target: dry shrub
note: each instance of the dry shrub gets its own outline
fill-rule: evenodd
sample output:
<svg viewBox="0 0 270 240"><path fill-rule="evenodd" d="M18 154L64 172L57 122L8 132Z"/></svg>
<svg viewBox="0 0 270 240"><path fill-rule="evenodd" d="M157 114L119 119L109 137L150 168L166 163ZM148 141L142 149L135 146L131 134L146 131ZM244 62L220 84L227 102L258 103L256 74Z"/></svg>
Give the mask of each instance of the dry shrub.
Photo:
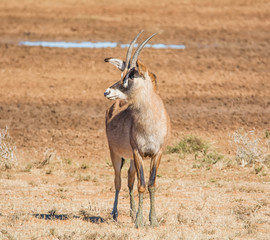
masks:
<svg viewBox="0 0 270 240"><path fill-rule="evenodd" d="M255 130L247 131L241 128L233 133L231 136L231 143L230 141L232 147L235 151L235 159L239 165L244 167L252 163L255 167L256 174L258 173L265 167L269 168L270 158L270 140L266 133L264 137L263 135Z"/></svg>
<svg viewBox="0 0 270 240"><path fill-rule="evenodd" d="M8 127L4 128L6 129L0 129L0 168L5 169L10 169L13 167L17 166L17 159L15 153L16 147L11 145L13 144L12 143L11 138L8 132Z"/></svg>

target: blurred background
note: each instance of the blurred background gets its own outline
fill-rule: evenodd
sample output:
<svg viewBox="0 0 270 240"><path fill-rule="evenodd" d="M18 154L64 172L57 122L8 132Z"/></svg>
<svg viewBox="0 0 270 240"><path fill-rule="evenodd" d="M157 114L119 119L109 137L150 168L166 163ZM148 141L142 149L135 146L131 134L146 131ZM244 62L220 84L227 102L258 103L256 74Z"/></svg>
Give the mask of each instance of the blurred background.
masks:
<svg viewBox="0 0 270 240"><path fill-rule="evenodd" d="M67 152L67 144L72 146L71 155L78 146L83 156L98 148L104 149L104 117L105 111L111 103L103 98L103 93L106 88L119 79L120 75L118 71L102 62L105 57L125 58L126 50L121 48L80 49L50 48L18 46L21 41L108 42L127 44L141 29L145 31L140 40L155 32L160 32L150 43L174 44L185 45L186 49L145 49L140 58L157 76L160 93L166 104L172 120L173 133L172 142L187 131L209 136L220 143L225 150L227 146L227 133L241 127L265 129L269 127L270 111L269 62L270 26L268 1L175 1L77 1L46 1L39 2L31 0L19 1L0 1L0 49L1 53L0 124L2 128L8 125L19 148L37 148L52 145L62 151ZM98 142L93 136L101 137L102 141Z"/></svg>

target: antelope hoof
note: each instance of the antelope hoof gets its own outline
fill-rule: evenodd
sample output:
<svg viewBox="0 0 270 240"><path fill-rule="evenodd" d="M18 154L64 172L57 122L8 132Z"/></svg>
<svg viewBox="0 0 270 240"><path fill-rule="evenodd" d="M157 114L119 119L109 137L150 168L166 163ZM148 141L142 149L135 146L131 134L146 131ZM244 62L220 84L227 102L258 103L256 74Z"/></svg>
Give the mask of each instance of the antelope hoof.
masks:
<svg viewBox="0 0 270 240"><path fill-rule="evenodd" d="M135 223L135 227L138 228L143 227L144 226L143 221L143 216L141 212L139 215L138 213L136 219Z"/></svg>
<svg viewBox="0 0 270 240"><path fill-rule="evenodd" d="M159 223L158 222L155 214L150 213L149 216L150 226L153 227L158 227L159 225Z"/></svg>
<svg viewBox="0 0 270 240"><path fill-rule="evenodd" d="M112 215L114 221L117 221L118 213L119 212L112 211L111 215Z"/></svg>
<svg viewBox="0 0 270 240"><path fill-rule="evenodd" d="M156 218L150 218L150 226L153 227L158 227L159 225L159 224Z"/></svg>

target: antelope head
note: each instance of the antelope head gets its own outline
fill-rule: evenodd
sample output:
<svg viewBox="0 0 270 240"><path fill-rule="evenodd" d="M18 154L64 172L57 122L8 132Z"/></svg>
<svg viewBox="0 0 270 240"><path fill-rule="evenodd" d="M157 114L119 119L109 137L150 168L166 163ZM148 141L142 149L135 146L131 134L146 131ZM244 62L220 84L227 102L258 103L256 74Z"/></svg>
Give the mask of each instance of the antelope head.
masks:
<svg viewBox="0 0 270 240"><path fill-rule="evenodd" d="M109 99L118 99L129 100L139 90L143 88L149 88L156 89L156 76L151 72L139 61L138 62L138 57L141 51L148 41L158 33L153 34L149 37L143 42L139 45L131 59L132 50L136 41L140 35L144 31L141 31L132 41L129 46L126 57L125 61L119 59L113 58L106 58L104 61L112 64L118 68L121 72L121 80L117 82L110 87L104 92L104 96Z"/></svg>

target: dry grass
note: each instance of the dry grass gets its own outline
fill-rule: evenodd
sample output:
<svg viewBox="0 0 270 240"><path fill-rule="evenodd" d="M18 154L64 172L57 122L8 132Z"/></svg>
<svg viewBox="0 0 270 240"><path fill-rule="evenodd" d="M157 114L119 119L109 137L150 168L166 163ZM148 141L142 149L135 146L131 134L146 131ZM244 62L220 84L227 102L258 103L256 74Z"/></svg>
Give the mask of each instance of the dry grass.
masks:
<svg viewBox="0 0 270 240"><path fill-rule="evenodd" d="M0 129L0 168L5 169L9 169L16 166L17 164L17 159L15 153L16 147L12 145L12 140L10 136L8 131L8 127L4 128L6 129Z"/></svg>
<svg viewBox="0 0 270 240"><path fill-rule="evenodd" d="M126 183L128 164L123 167L123 182L119 202L119 222L114 222L110 215L113 202L114 191L113 184L113 169L105 162L91 167L86 162L73 159L63 158L51 149L45 151L41 160L2 172L0 176L1 195L0 210L0 239L152 239L268 239L270 234L270 201L269 177L256 174L252 170L252 166L240 167L236 165L228 165L224 157L218 161L208 161L207 167L193 168L198 163L205 164L203 158L212 151L213 147L208 144L206 154L195 158L196 152L185 153L185 157L178 153L169 153L165 154L158 174L156 200L158 219L161 227L155 229L151 228L147 219L149 208L149 196L147 192L144 197L144 207L145 227L139 230L135 229L129 215L129 197ZM148 171L148 162L146 162L146 171ZM200 148L201 152L206 148Z"/></svg>
<svg viewBox="0 0 270 240"><path fill-rule="evenodd" d="M266 130L264 133L257 131L254 129L250 131L245 131L244 129L240 129L236 131L231 135L231 145L232 149L235 153L235 160L240 166L244 167L248 165L252 165L255 173L261 175L265 175L269 174L270 166L270 144L269 131Z"/></svg>
<svg viewBox="0 0 270 240"><path fill-rule="evenodd" d="M261 163L262 164L268 164L268 160L270 163L270 142L267 131L265 132L265 136L259 132L255 130L247 131L242 130L244 129L239 129L232 134L231 139L231 146L235 149L236 155L236 161L243 167L249 164Z"/></svg>

